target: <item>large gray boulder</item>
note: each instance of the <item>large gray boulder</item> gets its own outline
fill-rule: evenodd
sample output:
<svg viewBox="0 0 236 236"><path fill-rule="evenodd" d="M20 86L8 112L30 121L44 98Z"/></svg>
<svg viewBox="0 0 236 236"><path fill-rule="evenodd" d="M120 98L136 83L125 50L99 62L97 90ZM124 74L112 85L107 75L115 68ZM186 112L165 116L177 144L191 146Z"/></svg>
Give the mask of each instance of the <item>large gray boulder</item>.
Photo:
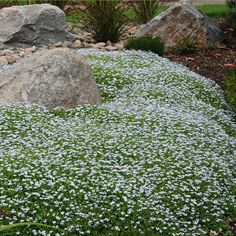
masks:
<svg viewBox="0 0 236 236"><path fill-rule="evenodd" d="M35 44L46 44L53 43L61 41L72 41L76 39L76 35L70 34L67 30L67 24L65 15L63 11L59 8L55 6L48 4L34 4L36 5L20 6L16 6L4 8L0 10L0 43L12 43Z"/></svg>
<svg viewBox="0 0 236 236"><path fill-rule="evenodd" d="M218 24L211 18L202 13L193 6L185 5L178 5L171 7L166 11L154 18L149 22L138 30L134 36L139 37L149 35L159 37L164 41L167 47L175 46L183 37L188 37L192 40L196 38L201 47L209 47L214 46L222 41L223 39L222 33Z"/></svg>
<svg viewBox="0 0 236 236"><path fill-rule="evenodd" d="M82 56L70 49L64 48L59 48L51 50L43 50L3 70L0 74L0 105L11 104L35 104L49 108L62 107L66 109L75 108L83 104L100 104L101 101L99 91L95 81L91 73L90 67Z"/></svg>

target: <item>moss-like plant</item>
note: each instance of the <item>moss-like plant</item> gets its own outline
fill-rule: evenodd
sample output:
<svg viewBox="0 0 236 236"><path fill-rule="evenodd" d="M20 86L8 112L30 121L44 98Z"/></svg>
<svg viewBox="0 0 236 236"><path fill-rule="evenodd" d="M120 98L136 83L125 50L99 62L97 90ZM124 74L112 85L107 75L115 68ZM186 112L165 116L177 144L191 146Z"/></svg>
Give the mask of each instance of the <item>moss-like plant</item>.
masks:
<svg viewBox="0 0 236 236"><path fill-rule="evenodd" d="M165 47L164 44L158 37L144 36L145 37L133 38L129 39L125 45L125 49L132 50L132 49L135 50L150 51L159 55L162 56L164 55L164 51Z"/></svg>

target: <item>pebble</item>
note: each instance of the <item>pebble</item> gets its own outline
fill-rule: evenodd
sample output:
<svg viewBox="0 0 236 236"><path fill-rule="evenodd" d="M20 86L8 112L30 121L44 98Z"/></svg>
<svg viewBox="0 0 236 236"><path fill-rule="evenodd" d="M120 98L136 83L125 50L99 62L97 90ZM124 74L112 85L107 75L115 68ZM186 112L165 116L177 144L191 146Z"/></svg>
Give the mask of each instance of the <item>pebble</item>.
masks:
<svg viewBox="0 0 236 236"><path fill-rule="evenodd" d="M72 44L72 42L66 41L64 42L63 42L62 46L63 48L67 48L71 46Z"/></svg>
<svg viewBox="0 0 236 236"><path fill-rule="evenodd" d="M57 42L55 43L51 46L58 47L62 47L63 43L61 42Z"/></svg>
<svg viewBox="0 0 236 236"><path fill-rule="evenodd" d="M5 58L8 62L8 64L12 64L16 62L17 60L17 58L14 54L14 57L12 53L11 55L9 55L5 56Z"/></svg>
<svg viewBox="0 0 236 236"><path fill-rule="evenodd" d="M133 35L135 34L137 30L137 26L132 26L134 27L129 28L127 31L128 34Z"/></svg>
<svg viewBox="0 0 236 236"><path fill-rule="evenodd" d="M96 43L96 44L99 48L107 46L106 45L106 43L102 42L98 42L100 43Z"/></svg>
<svg viewBox="0 0 236 236"><path fill-rule="evenodd" d="M106 44L108 46L112 46L112 44L110 40L108 40Z"/></svg>
<svg viewBox="0 0 236 236"><path fill-rule="evenodd" d="M82 42L81 41L77 39L77 40L74 41L74 45L78 46L80 49L82 46Z"/></svg>
<svg viewBox="0 0 236 236"><path fill-rule="evenodd" d="M111 41L103 42L99 42L97 43L92 39L88 41L83 41L78 39L73 42L74 43L67 41L63 42L59 42L45 46L39 47L34 46L22 48L9 48L0 50L0 66L4 66L6 65L15 63L19 61L23 58L34 53L39 50L43 50L43 48L48 49L52 49L60 47L75 49L84 48L91 48L99 50L113 51L118 50L122 50L123 48L124 41L121 41L113 45ZM87 36L90 35L88 32Z"/></svg>
<svg viewBox="0 0 236 236"><path fill-rule="evenodd" d="M11 56L9 55L14 54L14 51L10 49L4 49L1 53L0 55L3 56Z"/></svg>
<svg viewBox="0 0 236 236"><path fill-rule="evenodd" d="M88 43L88 47L96 49L99 49L99 46L96 44L90 43L89 45Z"/></svg>
<svg viewBox="0 0 236 236"><path fill-rule="evenodd" d="M106 46L105 49L107 51L113 51L117 50L117 47L115 46Z"/></svg>

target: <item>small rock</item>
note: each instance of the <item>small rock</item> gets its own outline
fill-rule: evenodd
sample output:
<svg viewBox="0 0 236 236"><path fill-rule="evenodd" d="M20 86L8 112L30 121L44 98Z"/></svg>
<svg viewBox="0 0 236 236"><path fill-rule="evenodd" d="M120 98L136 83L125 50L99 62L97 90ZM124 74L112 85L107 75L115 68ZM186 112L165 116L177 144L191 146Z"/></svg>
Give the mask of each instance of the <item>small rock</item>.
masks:
<svg viewBox="0 0 236 236"><path fill-rule="evenodd" d="M81 41L77 39L77 40L74 41L74 45L78 46L80 49L82 46L82 42Z"/></svg>
<svg viewBox="0 0 236 236"><path fill-rule="evenodd" d="M63 42L62 47L65 48L69 48L72 44L72 43L68 41L64 41L66 42Z"/></svg>
<svg viewBox="0 0 236 236"><path fill-rule="evenodd" d="M119 50L123 50L124 46L124 45L120 43L116 43L118 44L115 44L115 47Z"/></svg>
<svg viewBox="0 0 236 236"><path fill-rule="evenodd" d="M105 50L109 51L113 51L117 50L117 47L113 46L107 46L106 45Z"/></svg>
<svg viewBox="0 0 236 236"><path fill-rule="evenodd" d="M8 49L4 49L1 54L1 56L9 56L15 53L13 52L15 51Z"/></svg>
<svg viewBox="0 0 236 236"><path fill-rule="evenodd" d="M57 48L52 44L49 44L47 48L49 49L49 50Z"/></svg>
<svg viewBox="0 0 236 236"><path fill-rule="evenodd" d="M24 50L24 56L26 56L33 53L37 51L37 49L34 45L33 47L27 48Z"/></svg>
<svg viewBox="0 0 236 236"><path fill-rule="evenodd" d="M96 44L98 47L105 47L106 45L106 43L102 42L100 42Z"/></svg>
<svg viewBox="0 0 236 236"><path fill-rule="evenodd" d="M135 34L137 30L137 26L132 26L134 27L129 28L127 31L128 34L133 35Z"/></svg>
<svg viewBox="0 0 236 236"><path fill-rule="evenodd" d="M4 57L6 56L2 56L1 58L0 56L0 66L4 65L8 65L8 60Z"/></svg>
<svg viewBox="0 0 236 236"><path fill-rule="evenodd" d="M74 44L71 44L69 48L72 49L77 49L81 48L81 47L73 43Z"/></svg>
<svg viewBox="0 0 236 236"><path fill-rule="evenodd" d="M191 57L186 57L186 59L185 57L186 61L194 61L195 59Z"/></svg>
<svg viewBox="0 0 236 236"><path fill-rule="evenodd" d="M225 65L224 63L224 67L231 68L235 67L235 65L230 63L226 63Z"/></svg>
<svg viewBox="0 0 236 236"><path fill-rule="evenodd" d="M108 40L106 44L108 46L112 46L112 44L110 40Z"/></svg>
<svg viewBox="0 0 236 236"><path fill-rule="evenodd" d="M91 48L98 49L99 49L99 46L96 44L91 43L87 45Z"/></svg>
<svg viewBox="0 0 236 236"><path fill-rule="evenodd" d="M54 47L62 47L63 43L60 41L58 42L53 44Z"/></svg>
<svg viewBox="0 0 236 236"><path fill-rule="evenodd" d="M16 62L17 61L16 57L15 57L12 55L8 55L6 56L5 57L5 58L8 62L8 64L12 64Z"/></svg>
<svg viewBox="0 0 236 236"><path fill-rule="evenodd" d="M24 57L25 53L25 51L23 50L18 53L20 57Z"/></svg>

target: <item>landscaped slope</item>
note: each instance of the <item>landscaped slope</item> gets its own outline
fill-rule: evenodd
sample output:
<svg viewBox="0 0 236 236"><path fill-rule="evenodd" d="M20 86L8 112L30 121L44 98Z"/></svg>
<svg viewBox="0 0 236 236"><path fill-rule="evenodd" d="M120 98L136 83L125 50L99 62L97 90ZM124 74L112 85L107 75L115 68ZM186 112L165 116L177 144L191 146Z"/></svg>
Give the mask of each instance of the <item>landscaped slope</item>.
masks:
<svg viewBox="0 0 236 236"><path fill-rule="evenodd" d="M151 53L135 52L114 52L110 53L81 50L91 65L96 80L103 96L103 106L88 106L65 112L60 110L46 110L34 107L1 107L0 114L0 194L0 207L18 220L44 223L64 229L71 235L99 235L105 233L116 233L127 230L150 231L160 233L157 235L203 235L210 231L228 231L228 222L236 217L236 129L232 114L228 110L218 87L211 81L197 75L180 66ZM55 235L55 231L32 228L22 228L17 229L21 235L28 235L32 232L37 235ZM0 221L8 225L8 221L4 216L0 216Z"/></svg>

